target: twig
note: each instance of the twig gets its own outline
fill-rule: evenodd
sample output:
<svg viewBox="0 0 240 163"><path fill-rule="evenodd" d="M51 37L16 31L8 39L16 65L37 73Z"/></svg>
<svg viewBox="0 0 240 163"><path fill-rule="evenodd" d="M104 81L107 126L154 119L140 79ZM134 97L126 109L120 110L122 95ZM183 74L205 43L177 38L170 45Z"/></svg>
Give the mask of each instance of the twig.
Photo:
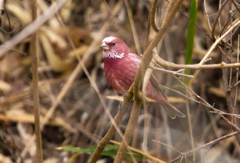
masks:
<svg viewBox="0 0 240 163"><path fill-rule="evenodd" d="M188 130L190 135L191 147L193 150L195 147L193 133L193 129L191 121L191 117L189 105L189 101L190 100L186 99L186 105L187 117L189 128ZM190 89L185 89L187 96L190 96L188 90ZM193 155L193 160L195 163L196 156L194 152Z"/></svg>
<svg viewBox="0 0 240 163"><path fill-rule="evenodd" d="M217 113L231 126L234 130L239 131L240 131L240 130L234 123L230 121L219 112Z"/></svg>
<svg viewBox="0 0 240 163"><path fill-rule="evenodd" d="M142 54L141 51L141 49L139 41L138 36L135 25L132 14L128 1L129 0L124 0L126 7L128 15L132 30L133 34L134 41L136 46L137 51L139 55Z"/></svg>
<svg viewBox="0 0 240 163"><path fill-rule="evenodd" d="M184 156L187 156L203 148L205 148L209 146L213 145L223 140L236 135L240 133L240 131L236 131L236 132L231 133L227 135L221 137L209 142L210 143L207 143L192 150L188 152L182 153L181 155L174 159L169 162L172 163L180 159Z"/></svg>
<svg viewBox="0 0 240 163"><path fill-rule="evenodd" d="M156 7L158 0L153 0L152 3L151 11L149 17L150 15L150 23L152 27L155 31L156 32L158 32L160 28L158 27L155 21L155 13Z"/></svg>
<svg viewBox="0 0 240 163"><path fill-rule="evenodd" d="M222 11L226 4L227 4L228 0L225 0L225 1L222 5L219 11L218 12L217 16L214 21L212 29L212 39L215 40L215 35L214 37L215 29L216 25L219 17L220 17Z"/></svg>
<svg viewBox="0 0 240 163"><path fill-rule="evenodd" d="M153 2L152 0L149 13L148 17L147 28L145 39L144 46L144 51L145 51L148 45L149 36L150 32L151 24L151 14L150 13L151 13L153 9L152 10L153 6L152 8L153 4Z"/></svg>
<svg viewBox="0 0 240 163"><path fill-rule="evenodd" d="M228 24L236 14L238 12L235 12L225 24L223 28L222 27L221 31L219 35L221 36L223 32L227 26ZM235 21L239 19L238 17Z"/></svg>
<svg viewBox="0 0 240 163"><path fill-rule="evenodd" d="M141 154L147 158L148 158L156 162L161 163L166 163L166 162L159 159L155 157L145 153L142 151L137 149L130 146L127 148L131 149L131 150L136 152L137 153ZM110 142L114 144L116 144L120 146L120 143L116 141L112 140Z"/></svg>
<svg viewBox="0 0 240 163"><path fill-rule="evenodd" d="M168 147L172 149L178 153L181 154L181 152L175 148L171 146L169 146L169 145L162 142L155 140L151 140L154 142L156 142Z"/></svg>
<svg viewBox="0 0 240 163"><path fill-rule="evenodd" d="M149 66L150 61L151 63L152 57L152 50L156 47L166 31L169 26L175 15L175 14L180 6L180 5L182 2L182 0L179 0L175 2L172 1L168 4L171 5L172 3L176 3L175 4L171 11L166 19L165 23L163 24L162 24L161 28L153 40L147 48L143 55L142 59L143 63L142 61L139 68L144 73ZM139 71L138 71L135 77L135 81L137 85L140 85L142 76L142 73ZM167 15L167 12L166 13Z"/></svg>
<svg viewBox="0 0 240 163"><path fill-rule="evenodd" d="M240 6L235 0L231 0L234 5L240 14Z"/></svg>
<svg viewBox="0 0 240 163"><path fill-rule="evenodd" d="M209 17L207 10L206 0L204 0L204 12L207 18L208 25L210 30L212 30L210 22Z"/></svg>
<svg viewBox="0 0 240 163"><path fill-rule="evenodd" d="M239 63L231 64L221 63L221 64L203 65L208 58L211 53L221 40L236 27L240 24L240 20L236 22L225 34L215 41L215 42L211 47L207 53L204 57L199 64L185 65L180 64L176 64L169 62L166 61L162 59L157 55L154 55L154 56L158 62L162 65L163 65L174 68L187 69L198 69L215 68L226 68L235 67L239 67L240 65Z"/></svg>
<svg viewBox="0 0 240 163"><path fill-rule="evenodd" d="M233 114L235 113L235 110L237 102L238 88L238 86L236 86L235 99L234 103L234 107ZM239 63L239 50L240 46L239 48L240 40L240 35L238 35L238 46L237 50L238 48L237 53L237 63ZM239 74L237 71L236 76L236 83L240 82L238 80L238 78ZM237 70L239 69L238 67Z"/></svg>
<svg viewBox="0 0 240 163"><path fill-rule="evenodd" d="M240 115L239 114L235 114L227 113L221 111L221 114L224 115L232 116L236 118L240 118ZM218 114L218 112L214 111L210 111L210 113L213 113Z"/></svg>
<svg viewBox="0 0 240 163"><path fill-rule="evenodd" d="M35 128L36 142L37 156L37 160L39 163L43 163L42 146L41 132L40 123L39 102L39 98L38 81L38 53L37 55L38 49L37 32L36 32L32 34L31 49L30 48L32 55L32 83L33 95L34 107L33 105L34 111L34 115L35 123L34 121ZM31 4L32 6L32 20L35 20L37 17L37 0L33 0Z"/></svg>
<svg viewBox="0 0 240 163"><path fill-rule="evenodd" d="M167 61L162 59L162 58L157 55L154 54L155 59L156 57L157 62L163 66L165 66L177 69L210 69L223 68L240 67L240 63L237 63L227 64L223 62L219 64L211 64L207 65L193 64L186 65L184 64L177 64L170 62Z"/></svg>
<svg viewBox="0 0 240 163"><path fill-rule="evenodd" d="M101 140L98 144L98 145L88 163L95 163L97 161L105 147L107 145L114 135L116 131L116 129L114 125L113 126L112 124L107 133ZM117 126L119 125L124 114L127 108L128 104L128 100L131 100L133 95L131 89L126 96L124 101L121 105L120 111L117 114L114 118L114 120Z"/></svg>
<svg viewBox="0 0 240 163"><path fill-rule="evenodd" d="M203 64L205 61L209 56L213 50L223 38L229 34L232 30L240 24L240 20L238 21L225 33L224 32L224 36L223 34L219 39L217 39L211 47L208 52L201 61L200 64Z"/></svg>
<svg viewBox="0 0 240 163"><path fill-rule="evenodd" d="M178 10L179 13L187 19L188 19L189 22L194 25L208 37L211 39L209 40L212 40L213 42L213 40L207 32L206 32L200 27L188 18L182 11ZM170 2L168 0L165 1ZM207 20L209 21L209 19ZM205 2L205 1L204 0L204 2ZM209 23L209 24L210 24L211 23ZM210 28L211 30L211 27Z"/></svg>
<svg viewBox="0 0 240 163"><path fill-rule="evenodd" d="M136 85L134 83L133 87L134 101L130 117L125 133L123 139L121 143L115 159L114 162L115 163L121 163L127 150L129 144L131 140L135 127L137 124L138 117L140 112L142 101L141 97L138 96L138 91L139 93L138 86L134 86Z"/></svg>
<svg viewBox="0 0 240 163"><path fill-rule="evenodd" d="M227 69L222 69L222 77L223 83L225 94L227 106L231 114L234 114L234 108L232 99L231 94L231 90L229 88L230 84L231 86L232 74L232 69L230 69L229 76L230 74L229 78L229 82L228 79L228 73ZM234 124L236 124L236 119L233 117L231 117L231 121L227 121L229 120L222 116L221 114L221 118L222 117L230 124L234 131L238 130L239 131L238 127ZM240 138L237 134L236 137L238 141L238 144L240 144ZM226 58L222 55L222 61L225 62L226 62ZM231 52L230 60L231 62L232 54ZM232 31L230 33L232 36ZM231 21L231 25L232 25L232 21ZM233 19L229 19L231 20L232 20ZM232 38L231 36L230 38ZM232 41L231 42L232 44Z"/></svg>
<svg viewBox="0 0 240 163"><path fill-rule="evenodd" d="M183 74L178 72L179 71L174 71L168 70L161 68L151 66L150 68L149 66L149 68L160 71L166 73L175 75L180 76L181 76L189 78L194 78L194 76L192 75Z"/></svg>

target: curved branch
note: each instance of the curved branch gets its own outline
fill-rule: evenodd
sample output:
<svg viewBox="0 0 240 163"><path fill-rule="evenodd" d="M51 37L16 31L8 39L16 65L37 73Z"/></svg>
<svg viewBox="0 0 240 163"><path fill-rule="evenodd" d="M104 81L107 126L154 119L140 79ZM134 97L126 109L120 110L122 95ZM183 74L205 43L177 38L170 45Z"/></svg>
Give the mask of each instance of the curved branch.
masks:
<svg viewBox="0 0 240 163"><path fill-rule="evenodd" d="M154 56L158 63L162 65L163 66L165 66L177 69L211 69L216 68L214 69L219 68L225 68L240 67L240 63L237 63L227 64L223 62L219 64L201 65L203 64L186 64L188 65L182 64L177 64L170 62L164 60L157 55L155 53Z"/></svg>
<svg viewBox="0 0 240 163"><path fill-rule="evenodd" d="M203 148L205 148L209 146L213 145L223 140L228 138L239 134L240 132L238 131L231 133L227 135L221 137L209 142L209 143L203 145L196 148L195 149L185 153L182 153L181 155L174 159L169 162L172 163L180 159L184 156L190 155L191 154Z"/></svg>
<svg viewBox="0 0 240 163"><path fill-rule="evenodd" d="M157 2L159 0L153 0L152 2L150 16L150 22L153 28L156 32L158 32L160 28L158 27L155 21L155 14Z"/></svg>
<svg viewBox="0 0 240 163"><path fill-rule="evenodd" d="M226 4L227 4L228 0L225 0L225 1L222 5L219 11L218 11L216 19L214 21L212 31L212 38L215 42L215 35L214 37L215 29L216 25L219 17L220 17L222 11Z"/></svg>

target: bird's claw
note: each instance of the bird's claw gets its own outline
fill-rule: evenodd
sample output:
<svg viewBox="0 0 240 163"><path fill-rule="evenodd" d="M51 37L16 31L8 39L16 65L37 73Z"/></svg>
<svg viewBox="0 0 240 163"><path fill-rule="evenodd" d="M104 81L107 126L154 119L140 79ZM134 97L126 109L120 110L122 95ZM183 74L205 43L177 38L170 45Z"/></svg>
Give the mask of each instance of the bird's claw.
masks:
<svg viewBox="0 0 240 163"><path fill-rule="evenodd" d="M120 112L122 104L122 102L121 102L118 108L119 113ZM123 96L124 101L128 92L128 89L124 95ZM128 102L132 103L134 100L134 98L133 98Z"/></svg>
<svg viewBox="0 0 240 163"><path fill-rule="evenodd" d="M124 101L128 92L128 89L124 95L123 96ZM134 100L134 98L133 98L128 102L132 103Z"/></svg>
<svg viewBox="0 0 240 163"><path fill-rule="evenodd" d="M128 92L128 89L124 95L123 96L124 101Z"/></svg>

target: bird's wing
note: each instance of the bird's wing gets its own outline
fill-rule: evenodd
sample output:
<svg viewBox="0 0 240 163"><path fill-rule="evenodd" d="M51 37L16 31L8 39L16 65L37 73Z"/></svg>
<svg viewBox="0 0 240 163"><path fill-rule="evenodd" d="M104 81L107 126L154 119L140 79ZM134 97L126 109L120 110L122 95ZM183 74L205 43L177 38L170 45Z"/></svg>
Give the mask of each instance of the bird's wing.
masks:
<svg viewBox="0 0 240 163"><path fill-rule="evenodd" d="M155 74L152 74L150 80L150 81L153 86L154 87L161 92L162 95L167 99L167 98L164 94L161 88L160 87L159 83L157 79L154 75ZM130 56L132 60L133 59L136 63L136 64L140 65L141 61L141 59L137 54L133 53L129 53L128 56Z"/></svg>
<svg viewBox="0 0 240 163"><path fill-rule="evenodd" d="M160 89L160 85L157 79L153 73L150 78L150 81L153 87L157 88L157 90L159 90L163 96L167 99L167 98L164 94L161 88Z"/></svg>
<svg viewBox="0 0 240 163"><path fill-rule="evenodd" d="M139 66L141 62L141 58L136 54L134 53L130 53L129 52L128 57L132 58L130 59L132 60Z"/></svg>

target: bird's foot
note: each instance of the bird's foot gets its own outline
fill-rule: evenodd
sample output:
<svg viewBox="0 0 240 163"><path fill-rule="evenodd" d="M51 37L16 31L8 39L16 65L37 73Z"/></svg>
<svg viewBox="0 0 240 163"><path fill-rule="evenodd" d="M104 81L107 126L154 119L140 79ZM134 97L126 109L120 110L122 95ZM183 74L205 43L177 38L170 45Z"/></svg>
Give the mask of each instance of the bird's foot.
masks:
<svg viewBox="0 0 240 163"><path fill-rule="evenodd" d="M119 113L120 112L122 104L122 102L121 102L118 108ZM124 95L123 96L124 101L128 92L128 89ZM127 102L133 103L134 99L133 97L130 101Z"/></svg>
<svg viewBox="0 0 240 163"><path fill-rule="evenodd" d="M123 96L124 101L125 99L125 98L128 92L128 89L124 95ZM134 98L133 98L128 102L132 103L134 100Z"/></svg>

